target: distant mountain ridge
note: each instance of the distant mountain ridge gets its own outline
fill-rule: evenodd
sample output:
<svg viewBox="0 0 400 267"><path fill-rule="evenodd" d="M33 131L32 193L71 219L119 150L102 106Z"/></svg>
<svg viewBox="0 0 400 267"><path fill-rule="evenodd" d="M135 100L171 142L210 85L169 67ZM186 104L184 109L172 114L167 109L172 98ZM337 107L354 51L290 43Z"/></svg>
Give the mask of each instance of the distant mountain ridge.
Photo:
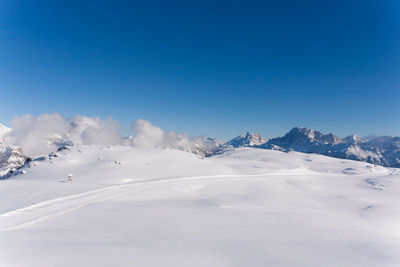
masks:
<svg viewBox="0 0 400 267"><path fill-rule="evenodd" d="M353 135L341 138L331 133L327 134L323 134L320 132L309 128L301 127L295 127L282 137L273 138L261 144L253 144L247 141L246 137L239 138L239 136L225 143L226 146L237 147L252 147L284 151L296 151L306 153L314 153L339 158L363 161L388 167L400 167L400 137L379 136L368 140L362 140L358 135ZM249 132L246 136L252 136ZM263 139L259 134L258 136Z"/></svg>
<svg viewBox="0 0 400 267"><path fill-rule="evenodd" d="M248 132L247 133L245 136L241 135L240 135L225 143L225 146L230 147L236 148L241 147L247 147L258 146L263 144L267 142L267 140L263 138L260 134L252 134Z"/></svg>
<svg viewBox="0 0 400 267"><path fill-rule="evenodd" d="M266 140L259 134L255 134L248 132L244 135L240 135L225 143L220 143L217 139L201 137L202 138L183 139L174 146L174 148L196 154L205 157L221 154L233 148L248 147L276 150L287 152L292 151L319 154L338 158L362 161L388 167L395 167L400 168L400 137L381 136L363 139L356 135L351 135L344 138L341 138L331 133L325 134L309 128L301 127L295 127L283 136ZM20 147L11 145L9 141L11 128L5 126L0 123L0 179L8 176L13 173L26 163L28 158ZM49 147L54 147L54 151L76 144L66 137L55 135L51 135L46 138ZM124 139L123 144L130 145L132 142L132 137L128 137Z"/></svg>

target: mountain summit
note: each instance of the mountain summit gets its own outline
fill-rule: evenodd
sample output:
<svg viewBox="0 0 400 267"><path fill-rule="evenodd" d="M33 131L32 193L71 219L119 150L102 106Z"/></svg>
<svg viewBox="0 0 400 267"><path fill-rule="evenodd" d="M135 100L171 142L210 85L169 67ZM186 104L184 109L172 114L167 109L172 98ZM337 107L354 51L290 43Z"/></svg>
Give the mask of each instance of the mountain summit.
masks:
<svg viewBox="0 0 400 267"><path fill-rule="evenodd" d="M258 146L263 144L266 143L267 139L266 141L260 134L252 134L248 132L247 133L245 136L241 135L240 135L225 143L225 146L230 147L236 148L241 147L247 147Z"/></svg>
<svg viewBox="0 0 400 267"><path fill-rule="evenodd" d="M312 143L331 144L339 144L345 142L341 138L331 133L325 135L318 131L309 128L301 127L295 127L290 131L283 137L271 139L270 141L280 143L284 145L293 144L298 144L310 142Z"/></svg>
<svg viewBox="0 0 400 267"><path fill-rule="evenodd" d="M266 149L278 150L286 152L291 151L319 154L339 158L363 161L388 167L400 167L400 137L381 136L372 138L365 140L356 135L352 135L342 138L332 133L324 134L319 131L304 127L295 127L281 137L273 138L267 141L260 134L252 134L248 132L245 136L240 135L222 145L227 148L252 147Z"/></svg>
<svg viewBox="0 0 400 267"><path fill-rule="evenodd" d="M365 141L356 135L352 135L344 138L340 138L332 133L326 134L307 128L299 127L295 127L284 136L271 139L263 145L256 147L267 149L286 151L294 151L319 154L339 158L357 160L390 167L400 167L400 137L390 137L384 136L378 137Z"/></svg>

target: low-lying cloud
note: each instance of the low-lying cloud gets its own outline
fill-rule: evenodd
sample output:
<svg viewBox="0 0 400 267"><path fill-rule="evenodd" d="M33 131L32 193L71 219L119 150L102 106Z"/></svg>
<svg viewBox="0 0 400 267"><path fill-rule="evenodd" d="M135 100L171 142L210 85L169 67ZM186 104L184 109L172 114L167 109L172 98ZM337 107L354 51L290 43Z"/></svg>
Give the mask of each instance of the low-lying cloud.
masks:
<svg viewBox="0 0 400 267"><path fill-rule="evenodd" d="M185 134L181 134L171 131L167 132L145 120L141 119L136 120L132 125L133 136L127 138L123 138L121 133L123 128L119 122L111 118L102 119L97 117L75 116L71 118L67 118L57 113L51 114L43 114L39 116L25 115L14 118L11 123L12 130L6 134L6 144L11 145L20 146L24 154L31 157L35 157L55 151L61 146L68 145L127 145L136 147L149 149L156 148L168 148L189 151L198 154L206 154L216 149L219 145L213 140L199 136L195 138Z"/></svg>
<svg viewBox="0 0 400 267"><path fill-rule="evenodd" d="M55 137L55 135L63 135L67 133L70 128L68 120L58 114L44 114L37 117L30 115L24 115L20 117L15 117L12 121L12 130L7 135L8 139L6 144L21 146L23 153L30 156L34 156L47 153L56 148L49 142L48 138Z"/></svg>
<svg viewBox="0 0 400 267"><path fill-rule="evenodd" d="M25 115L14 118L11 123L12 129L7 135L7 139L6 144L20 146L24 154L33 157L40 155L49 153L56 150L60 146L74 144L102 144L106 145L117 144L121 144L122 140L120 133L120 126L118 122L109 118L103 120L96 117L76 116L70 119L68 119L57 113L52 114L43 114L39 116Z"/></svg>
<svg viewBox="0 0 400 267"><path fill-rule="evenodd" d="M132 145L136 147L147 148L153 148L166 146L165 141L165 134L163 130L157 126L153 126L150 122L142 119L138 119L137 121L133 123L131 128L135 134L132 140Z"/></svg>
<svg viewBox="0 0 400 267"><path fill-rule="evenodd" d="M215 140L211 139L207 139L201 136L193 137L186 134L180 134L173 131L165 132L160 128L151 124L150 122L142 119L138 119L132 126L132 129L135 135L132 140L132 145L136 147L147 148L166 148L177 149L187 151L198 154L208 154L218 148L218 144Z"/></svg>
<svg viewBox="0 0 400 267"><path fill-rule="evenodd" d="M121 131L122 127L118 121L114 120L110 117L103 120L97 117L90 118L85 116L76 116L71 119L71 124L72 128L69 135L72 135L72 140L78 143L83 144L89 145L93 144L104 145L122 144Z"/></svg>

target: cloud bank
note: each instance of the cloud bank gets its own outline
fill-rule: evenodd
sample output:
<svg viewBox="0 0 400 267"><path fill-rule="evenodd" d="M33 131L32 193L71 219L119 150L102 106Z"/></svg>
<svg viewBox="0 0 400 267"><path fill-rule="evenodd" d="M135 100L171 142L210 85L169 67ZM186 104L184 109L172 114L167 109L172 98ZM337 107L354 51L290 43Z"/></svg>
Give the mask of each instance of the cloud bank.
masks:
<svg viewBox="0 0 400 267"><path fill-rule="evenodd" d="M147 148L167 148L183 150L197 154L205 155L210 154L218 148L219 144L215 139L205 138L201 136L193 137L186 134L180 134L172 131L166 132L160 128L151 124L151 123L142 119L138 119L132 126L132 129L135 134L132 140L132 145L136 147Z"/></svg>
<svg viewBox="0 0 400 267"><path fill-rule="evenodd" d="M20 146L24 154L30 157L35 157L55 151L61 146L70 145L127 145L146 149L159 148L167 148L183 150L198 154L206 155L211 153L218 148L218 143L212 139L207 139L201 136L193 137L185 134L181 134L171 131L167 132L145 120L141 119L136 120L132 125L133 136L123 138L121 133L122 127L119 122L111 118L102 119L97 117L75 116L71 118L67 118L57 113L51 114L43 114L39 116L25 115L14 118L11 123L11 131L6 134L4 139L7 145L11 145Z"/></svg>
<svg viewBox="0 0 400 267"><path fill-rule="evenodd" d="M108 118L104 120L96 117L76 116L70 119L68 119L57 113L52 114L43 114L39 116L25 115L14 118L11 123L11 131L6 134L6 144L20 146L24 154L33 157L49 153L56 150L59 146L75 144L82 144L86 145L95 144L102 144L106 145L117 144L121 144L122 140L120 133L120 127L118 122Z"/></svg>

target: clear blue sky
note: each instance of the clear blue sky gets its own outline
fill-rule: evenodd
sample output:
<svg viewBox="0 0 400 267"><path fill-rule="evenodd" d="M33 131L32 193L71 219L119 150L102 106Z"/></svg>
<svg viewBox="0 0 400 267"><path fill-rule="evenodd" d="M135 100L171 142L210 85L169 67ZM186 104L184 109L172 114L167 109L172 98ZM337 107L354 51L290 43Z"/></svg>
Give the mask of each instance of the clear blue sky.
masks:
<svg viewBox="0 0 400 267"><path fill-rule="evenodd" d="M351 133L400 135L400 0L324 1L281 1L205 1L45 1L1 0L0 5L0 122L8 124L15 115L59 112L67 117L79 114L104 117L110 115L127 126L138 118L143 118L165 129L194 134L204 134L226 139L248 130L272 137L282 134L294 126L305 126L344 136Z"/></svg>

